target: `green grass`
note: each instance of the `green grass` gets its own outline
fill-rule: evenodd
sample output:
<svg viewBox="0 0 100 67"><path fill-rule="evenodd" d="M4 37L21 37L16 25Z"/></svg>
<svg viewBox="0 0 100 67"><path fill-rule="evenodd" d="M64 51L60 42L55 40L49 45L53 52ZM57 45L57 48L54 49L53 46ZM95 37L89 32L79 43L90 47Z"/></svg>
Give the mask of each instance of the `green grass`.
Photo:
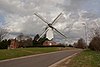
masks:
<svg viewBox="0 0 100 67"><path fill-rule="evenodd" d="M49 48L45 47L47 48L22 48L14 49L6 50L8 49L2 50L0 50L0 60L8 59L13 58L24 56L38 54L43 53L54 52L52 51L56 51L60 50L56 47L47 47Z"/></svg>
<svg viewBox="0 0 100 67"><path fill-rule="evenodd" d="M100 67L100 52L93 51L89 50L86 50L84 51L78 55L72 58L72 59L68 65L66 66L71 67Z"/></svg>

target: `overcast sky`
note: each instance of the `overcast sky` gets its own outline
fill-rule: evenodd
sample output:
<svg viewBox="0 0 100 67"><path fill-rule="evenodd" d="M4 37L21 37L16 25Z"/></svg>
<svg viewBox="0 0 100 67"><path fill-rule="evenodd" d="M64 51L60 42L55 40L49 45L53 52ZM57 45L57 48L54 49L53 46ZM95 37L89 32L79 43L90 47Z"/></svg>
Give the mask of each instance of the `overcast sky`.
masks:
<svg viewBox="0 0 100 67"><path fill-rule="evenodd" d="M46 26L46 24L33 14L36 13L40 14L44 19L45 19L49 22L52 22L55 17L60 13L62 12L64 14L59 19L54 25L54 27L58 29L58 30L62 32L71 39L67 39L70 41L73 40L77 40L77 38L85 38L84 36L85 28L84 23L87 27L89 33L89 30L95 28L100 25L100 0L0 0L0 26L7 29L11 32L22 32L28 34L32 34L34 35L38 33L40 34L44 29ZM59 36L56 36L56 38L59 38L60 34Z"/></svg>

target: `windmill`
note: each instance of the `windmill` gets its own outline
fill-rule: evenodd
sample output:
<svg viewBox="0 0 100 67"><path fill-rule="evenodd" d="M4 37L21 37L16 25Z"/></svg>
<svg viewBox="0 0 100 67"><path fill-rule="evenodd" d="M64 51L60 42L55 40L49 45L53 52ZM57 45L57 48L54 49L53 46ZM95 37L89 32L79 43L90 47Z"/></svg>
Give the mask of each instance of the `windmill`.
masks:
<svg viewBox="0 0 100 67"><path fill-rule="evenodd" d="M57 20L61 17L62 13L59 14L52 22L53 23L48 23L47 21L43 19L44 18L39 15L40 14L34 13L36 16L40 18L43 22L47 24L47 26L45 30L44 32L43 30L43 32L37 40L37 41L42 37L45 35L46 35L46 37L48 40L52 40L54 37L54 33L53 32L55 31L59 33L59 34L65 38L68 38L66 36L54 27L53 26L54 22L55 24Z"/></svg>

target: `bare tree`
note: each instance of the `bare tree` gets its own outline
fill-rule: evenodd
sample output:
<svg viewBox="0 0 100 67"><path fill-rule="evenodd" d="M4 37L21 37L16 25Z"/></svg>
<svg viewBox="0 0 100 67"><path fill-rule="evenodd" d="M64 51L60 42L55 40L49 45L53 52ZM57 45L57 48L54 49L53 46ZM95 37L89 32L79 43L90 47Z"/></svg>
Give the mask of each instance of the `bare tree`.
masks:
<svg viewBox="0 0 100 67"><path fill-rule="evenodd" d="M4 29L0 28L0 43L1 41L4 37L5 37L8 32L7 29Z"/></svg>
<svg viewBox="0 0 100 67"><path fill-rule="evenodd" d="M90 32L91 30L91 34L89 36L90 40L92 40L92 38L96 37L100 37L100 28L99 27L97 28L91 28Z"/></svg>
<svg viewBox="0 0 100 67"><path fill-rule="evenodd" d="M98 28L95 30L95 34L92 39L89 45L89 47L91 50L100 51L100 28Z"/></svg>
<svg viewBox="0 0 100 67"><path fill-rule="evenodd" d="M79 48L85 49L86 48L86 44L84 40L81 38L80 38L77 43L74 44L74 47Z"/></svg>
<svg viewBox="0 0 100 67"><path fill-rule="evenodd" d="M94 31L95 33L95 37L100 37L100 28L98 28Z"/></svg>
<svg viewBox="0 0 100 67"><path fill-rule="evenodd" d="M23 40L24 34L23 33L19 33L21 34L16 37L19 41Z"/></svg>

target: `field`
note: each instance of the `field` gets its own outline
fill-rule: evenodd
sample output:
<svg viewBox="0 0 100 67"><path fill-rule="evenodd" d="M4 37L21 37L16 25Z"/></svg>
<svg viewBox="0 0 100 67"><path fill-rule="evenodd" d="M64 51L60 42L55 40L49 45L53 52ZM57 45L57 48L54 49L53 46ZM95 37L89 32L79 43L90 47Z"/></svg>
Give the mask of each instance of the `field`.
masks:
<svg viewBox="0 0 100 67"><path fill-rule="evenodd" d="M67 48L52 47L42 47L40 48L24 48L12 49L8 50L6 49L4 50L0 50L0 60L8 59L13 58L24 56L37 54L44 53L52 52L62 50L70 50L74 48L65 47Z"/></svg>
<svg viewBox="0 0 100 67"><path fill-rule="evenodd" d="M78 55L72 58L70 62L66 65L64 66L71 67L100 67L100 52L93 51L89 50L86 50L84 51Z"/></svg>

